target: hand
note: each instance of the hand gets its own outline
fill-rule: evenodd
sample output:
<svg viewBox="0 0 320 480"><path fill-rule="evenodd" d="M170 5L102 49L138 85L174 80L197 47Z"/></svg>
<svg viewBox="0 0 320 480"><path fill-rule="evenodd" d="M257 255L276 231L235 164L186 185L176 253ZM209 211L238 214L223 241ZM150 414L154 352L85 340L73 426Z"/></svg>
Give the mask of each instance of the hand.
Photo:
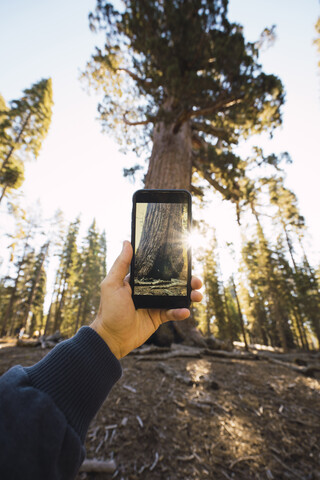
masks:
<svg viewBox="0 0 320 480"><path fill-rule="evenodd" d="M163 309L140 309L136 310L131 295L131 287L126 276L131 262L133 252L131 244L125 240L122 251L116 260L107 276L103 281L101 285L101 297L99 311L96 318L90 326L101 336L115 356L119 359L125 356L132 350L143 344L158 328L161 324L173 320L183 320L189 317L190 313L189 309L185 308L165 310ZM202 300L202 294L195 290L201 288L202 284L201 280L192 276L191 285L192 289L191 296L191 301L198 302Z"/></svg>

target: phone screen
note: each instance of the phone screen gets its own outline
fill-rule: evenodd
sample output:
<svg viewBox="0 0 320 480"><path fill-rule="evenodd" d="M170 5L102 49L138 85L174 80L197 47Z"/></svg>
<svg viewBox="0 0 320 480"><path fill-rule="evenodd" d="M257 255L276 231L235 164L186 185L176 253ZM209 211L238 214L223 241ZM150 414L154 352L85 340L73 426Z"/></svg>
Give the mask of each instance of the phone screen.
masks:
<svg viewBox="0 0 320 480"><path fill-rule="evenodd" d="M171 306L176 302L179 307L181 303L178 299L187 299L189 290L190 272L190 250L188 241L190 228L190 194L182 191L160 191L142 194L138 192L134 204L134 215L133 244L134 248L133 275L133 294L141 307L145 302L150 306ZM149 192L145 190L139 192ZM172 300L168 302L168 297Z"/></svg>

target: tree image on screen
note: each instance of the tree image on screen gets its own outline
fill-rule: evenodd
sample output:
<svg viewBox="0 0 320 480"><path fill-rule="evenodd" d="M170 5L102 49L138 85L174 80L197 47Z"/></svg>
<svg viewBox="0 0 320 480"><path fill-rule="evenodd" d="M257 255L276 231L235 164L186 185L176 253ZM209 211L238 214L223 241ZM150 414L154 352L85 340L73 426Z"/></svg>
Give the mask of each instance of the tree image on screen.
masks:
<svg viewBox="0 0 320 480"><path fill-rule="evenodd" d="M187 205L180 203L136 203L136 221L135 291L135 295L180 296L187 296L187 230L188 226L187 211Z"/></svg>

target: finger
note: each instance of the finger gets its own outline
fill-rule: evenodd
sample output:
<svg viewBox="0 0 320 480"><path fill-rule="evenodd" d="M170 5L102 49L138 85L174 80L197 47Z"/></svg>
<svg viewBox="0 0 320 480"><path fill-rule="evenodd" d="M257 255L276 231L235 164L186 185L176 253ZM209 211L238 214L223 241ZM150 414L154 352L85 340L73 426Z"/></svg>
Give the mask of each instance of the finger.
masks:
<svg viewBox="0 0 320 480"><path fill-rule="evenodd" d="M191 280L191 286L193 290L196 290L201 288L202 286L202 281L197 277L193 276Z"/></svg>
<svg viewBox="0 0 320 480"><path fill-rule="evenodd" d="M203 297L202 293L198 291L194 290L191 293L190 297L192 302L201 302L201 301Z"/></svg>
<svg viewBox="0 0 320 480"><path fill-rule="evenodd" d="M122 251L115 261L109 272L107 276L107 280L122 286L123 285L123 281L125 277L128 272L133 252L130 242L124 241Z"/></svg>
<svg viewBox="0 0 320 480"><path fill-rule="evenodd" d="M127 274L125 278L124 279L125 282L130 283L130 274Z"/></svg>
<svg viewBox="0 0 320 480"><path fill-rule="evenodd" d="M161 313L161 317L162 323L164 323L168 321L178 321L187 319L190 315L190 310L186 308L183 308L179 309L171 309L166 311L162 310Z"/></svg>

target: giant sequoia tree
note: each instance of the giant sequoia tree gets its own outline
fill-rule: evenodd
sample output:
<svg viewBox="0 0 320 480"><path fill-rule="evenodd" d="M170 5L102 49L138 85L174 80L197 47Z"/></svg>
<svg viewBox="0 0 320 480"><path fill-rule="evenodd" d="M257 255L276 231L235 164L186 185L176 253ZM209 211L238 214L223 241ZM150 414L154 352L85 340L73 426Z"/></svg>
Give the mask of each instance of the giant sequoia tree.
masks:
<svg viewBox="0 0 320 480"><path fill-rule="evenodd" d="M89 15L91 29L105 31L105 46L101 49L97 49L87 67L85 75L90 86L104 92L98 108L104 130L114 134L125 148L148 151L150 155L145 181L145 188L184 188L192 191L197 189L193 184L196 174L225 198L239 204L241 178L246 175L246 163L232 151L240 138L265 131L270 132L281 123L280 109L284 99L282 83L276 76L264 74L258 60L261 42L251 43L246 42L240 25L229 22L227 18L228 0L122 0L120 10L106 0L97 0L97 8ZM138 166L130 168L133 173Z"/></svg>
<svg viewBox="0 0 320 480"><path fill-rule="evenodd" d="M104 49L97 49L87 69L86 76L90 85L103 91L104 96L99 106L100 117L105 130L113 133L131 149L153 143L145 184L146 188L181 188L192 189L192 175L195 171L226 198L238 202L238 181L245 173L244 163L231 151L239 138L264 131L270 131L281 123L280 108L283 102L283 87L277 76L264 74L258 61L260 43L246 43L240 25L227 21L227 0L164 0L160 1L126 0L122 2L123 8L120 12L110 3L104 0L98 0L96 9L90 16L91 29L104 29L106 36Z"/></svg>

